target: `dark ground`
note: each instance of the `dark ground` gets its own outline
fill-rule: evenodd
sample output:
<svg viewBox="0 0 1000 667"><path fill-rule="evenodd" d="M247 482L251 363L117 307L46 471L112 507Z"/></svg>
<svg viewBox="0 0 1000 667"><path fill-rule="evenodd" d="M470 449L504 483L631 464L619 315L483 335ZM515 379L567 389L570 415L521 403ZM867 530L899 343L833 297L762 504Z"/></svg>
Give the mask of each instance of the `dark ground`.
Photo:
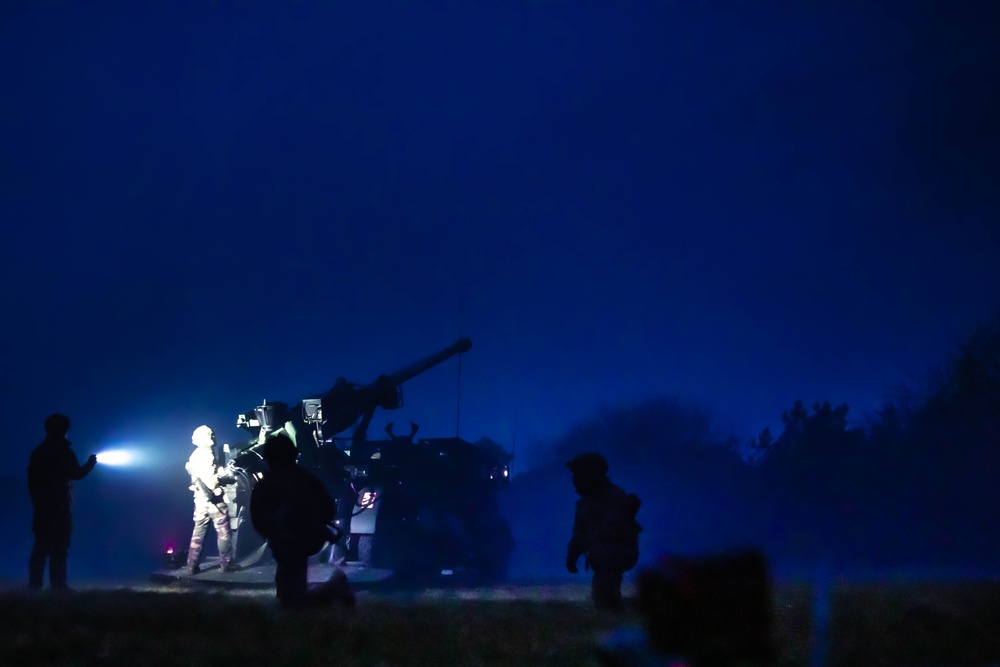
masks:
<svg viewBox="0 0 1000 667"><path fill-rule="evenodd" d="M76 593L67 597L26 594L19 584L9 583L0 594L0 664L106 665L117 664L245 664L262 660L280 664L420 665L429 664L484 665L562 664L599 665L600 650L630 651L637 664L656 664L644 643L643 619L633 608L619 615L594 611L589 603L587 584L505 585L487 588L444 587L420 590L359 591L356 609L331 608L309 612L288 612L278 607L269 588L235 589L209 585L93 582L79 582ZM835 582L819 592L806 581L776 580L774 594L777 665L994 665L1000 662L1000 580L925 581L911 580ZM813 632L813 614L821 620L819 632Z"/></svg>

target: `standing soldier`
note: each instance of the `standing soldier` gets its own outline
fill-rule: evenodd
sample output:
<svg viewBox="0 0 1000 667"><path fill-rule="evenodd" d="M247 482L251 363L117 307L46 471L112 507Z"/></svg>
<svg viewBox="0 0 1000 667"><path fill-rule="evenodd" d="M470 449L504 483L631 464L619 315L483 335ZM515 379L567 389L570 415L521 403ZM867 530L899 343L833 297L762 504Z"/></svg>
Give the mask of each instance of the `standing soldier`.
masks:
<svg viewBox="0 0 1000 667"><path fill-rule="evenodd" d="M576 503L572 534L567 550L566 566L569 573L578 573L577 562L581 554L585 559L585 566L593 571L592 586L592 598L597 609L622 610L621 584L624 572L635 566L638 560L638 536L641 528L635 518L641 502L638 497L613 484L607 476L608 464L604 457L597 453L583 453L566 463L572 474L572 482L580 498Z"/></svg>
<svg viewBox="0 0 1000 667"><path fill-rule="evenodd" d="M214 524L220 558L220 567L223 572L235 571L241 568L233 560L233 551L229 517L225 496L220 484L229 484L235 481L231 478L219 476L214 453L215 436L213 430L205 424L195 429L192 436L192 444L196 447L184 467L191 477L190 488L194 495L194 527L188 552L186 572L190 575L198 574L200 570L200 561L205 536L210 522Z"/></svg>
<svg viewBox="0 0 1000 667"><path fill-rule="evenodd" d="M81 467L66 436L71 424L69 418L61 414L52 414L43 422L47 437L32 452L27 472L29 492L33 506L33 523L34 543L29 560L29 589L36 591L42 589L46 560L49 565L50 585L53 591L63 592L70 591L66 584L68 552L72 528L71 498L73 481L82 480L94 467L98 459L92 454Z"/></svg>

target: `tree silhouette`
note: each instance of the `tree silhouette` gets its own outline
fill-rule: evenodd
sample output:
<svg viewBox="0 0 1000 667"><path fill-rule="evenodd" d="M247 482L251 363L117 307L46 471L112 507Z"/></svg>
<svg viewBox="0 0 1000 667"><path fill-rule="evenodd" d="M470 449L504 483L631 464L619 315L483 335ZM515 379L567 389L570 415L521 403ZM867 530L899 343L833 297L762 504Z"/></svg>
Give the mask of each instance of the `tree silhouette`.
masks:
<svg viewBox="0 0 1000 667"><path fill-rule="evenodd" d="M604 407L536 454L536 467L513 478L507 498L519 547L513 559L539 575L559 575L575 498L564 462L583 451L598 451L610 461L612 479L644 498L639 520L646 528L641 537L642 559L648 562L665 553L699 552L735 544L760 545L779 569L823 563L837 567L879 566L994 565L1000 560L1000 540L992 530L1000 503L1000 486L994 481L1000 464L1000 316L992 324L980 327L958 348L956 356L936 368L923 385L902 388L874 414L862 416L863 427L851 424L849 406L816 401L808 410L801 400L782 413L780 435L764 429L739 451L734 438L719 431L710 411L675 397L654 397L628 405Z"/></svg>
<svg viewBox="0 0 1000 667"><path fill-rule="evenodd" d="M617 470L644 470L666 464L698 467L719 461L734 463L737 439L721 433L716 425L713 414L701 405L683 401L677 397L657 396L626 405L600 407L592 418L582 422L552 444L548 449L548 462L561 464L583 451L595 451L603 454Z"/></svg>
<svg viewBox="0 0 1000 667"><path fill-rule="evenodd" d="M756 464L762 462L771 451L775 443L775 439L769 427L766 427L760 431L758 435L752 439L744 450L744 458L748 464Z"/></svg>
<svg viewBox="0 0 1000 667"><path fill-rule="evenodd" d="M737 543L744 545L753 538L746 532L751 523L746 520L745 465L735 448L738 439L721 433L708 409L676 398L659 396L622 406L604 407L550 444L538 458L542 463L530 471L514 476L505 500L510 516L524 516L524 522L513 521L518 547L514 556L513 571L544 572L551 576L563 576L563 558L576 499L565 462L583 451L597 451L608 459L612 480L643 499L639 520L645 529L640 538L641 561L654 561L665 552L700 552Z"/></svg>
<svg viewBox="0 0 1000 667"><path fill-rule="evenodd" d="M765 456L754 469L757 483L756 497L768 516L760 530L767 535L773 551L781 553L784 557L813 562L817 559L841 560L861 542L859 516L866 505L870 508L872 501L872 484L875 472L863 429L849 427L847 416L850 408L845 404L834 407L828 402L814 404L810 414L801 401L797 402L782 414L783 432L768 448Z"/></svg>
<svg viewBox="0 0 1000 667"><path fill-rule="evenodd" d="M1000 501L1000 490L995 482L995 472L1000 465L1000 317L979 327L959 346L955 355L930 371L925 386L901 388L866 425L882 491L873 504L885 518L878 527L869 516L885 550L894 561L936 565L990 565L1000 559L1000 544L993 536L992 527Z"/></svg>

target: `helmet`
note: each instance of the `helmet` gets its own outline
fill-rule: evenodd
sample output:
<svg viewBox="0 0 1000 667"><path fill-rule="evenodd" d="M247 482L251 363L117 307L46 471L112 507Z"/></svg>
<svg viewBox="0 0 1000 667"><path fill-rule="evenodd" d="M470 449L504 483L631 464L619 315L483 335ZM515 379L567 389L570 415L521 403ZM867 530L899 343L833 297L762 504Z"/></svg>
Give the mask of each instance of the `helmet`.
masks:
<svg viewBox="0 0 1000 667"><path fill-rule="evenodd" d="M293 465L296 461L298 452L296 446L290 437L284 433L278 433L267 438L263 447L262 457L267 464L271 467L279 467Z"/></svg>
<svg viewBox="0 0 1000 667"><path fill-rule="evenodd" d="M202 425L195 429L192 435L192 444L196 446L205 447L211 447L214 441L214 432L208 425Z"/></svg>
<svg viewBox="0 0 1000 667"><path fill-rule="evenodd" d="M50 415L45 419L44 428L47 434L51 434L59 436L64 436L70 428L70 421L68 417L62 414L55 413Z"/></svg>
<svg viewBox="0 0 1000 667"><path fill-rule="evenodd" d="M594 452L586 452L578 455L565 464L574 474L602 476L606 474L609 466L606 460L601 454Z"/></svg>

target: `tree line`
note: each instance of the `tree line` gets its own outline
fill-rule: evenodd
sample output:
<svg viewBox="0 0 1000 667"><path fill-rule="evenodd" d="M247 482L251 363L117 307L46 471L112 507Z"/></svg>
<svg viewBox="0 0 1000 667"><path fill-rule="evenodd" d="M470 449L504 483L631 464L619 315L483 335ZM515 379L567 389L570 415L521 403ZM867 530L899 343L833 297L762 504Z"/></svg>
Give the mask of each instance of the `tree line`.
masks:
<svg viewBox="0 0 1000 667"><path fill-rule="evenodd" d="M515 477L506 500L514 518L515 572L520 558L523 572L555 573L559 558L549 561L544 552L563 549L574 499L564 462L580 451L601 451L609 460L613 480L642 496L643 561L665 553L696 553L752 544L763 549L780 568L990 568L1000 562L1000 541L992 529L1000 509L1000 485L995 481L1000 467L1000 321L999 317L975 330L951 357L930 370L924 381L894 388L879 410L852 421L848 404L797 401L781 414L780 433L765 429L747 442L719 430L711 411L675 396L650 398L632 405L605 408L544 448L532 470Z"/></svg>

